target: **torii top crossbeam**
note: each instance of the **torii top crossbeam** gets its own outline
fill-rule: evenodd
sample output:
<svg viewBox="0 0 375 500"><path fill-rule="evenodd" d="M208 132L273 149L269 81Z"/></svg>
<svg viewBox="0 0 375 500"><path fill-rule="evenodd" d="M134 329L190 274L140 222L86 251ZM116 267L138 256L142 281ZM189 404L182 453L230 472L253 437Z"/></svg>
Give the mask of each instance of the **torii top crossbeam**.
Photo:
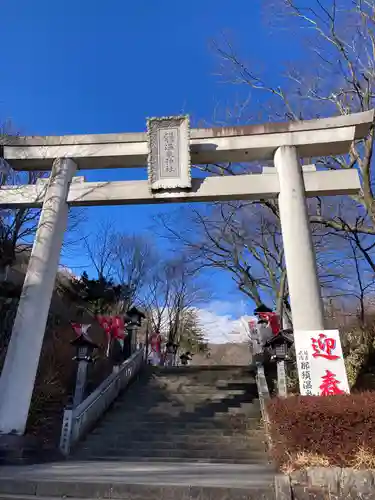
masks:
<svg viewBox="0 0 375 500"><path fill-rule="evenodd" d="M374 119L374 110L366 112L323 119L295 122L202 129L191 129L190 134L190 147L191 163L198 164L232 162L243 162L271 159L279 146L297 146L299 157L316 157L347 153L354 139L360 139L366 136ZM147 162L148 146L146 133L120 133L114 134L53 136L38 137L34 136L6 138L3 149L3 156L14 169L25 170L50 170L55 158L72 158L79 169L101 169L145 166Z"/></svg>

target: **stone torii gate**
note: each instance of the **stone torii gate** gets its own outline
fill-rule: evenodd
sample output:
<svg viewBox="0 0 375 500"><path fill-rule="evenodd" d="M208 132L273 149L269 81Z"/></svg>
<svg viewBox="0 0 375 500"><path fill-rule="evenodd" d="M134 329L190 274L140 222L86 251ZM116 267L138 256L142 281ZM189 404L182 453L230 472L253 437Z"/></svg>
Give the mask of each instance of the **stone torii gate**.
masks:
<svg viewBox="0 0 375 500"><path fill-rule="evenodd" d="M49 179L39 181L36 185L4 186L0 192L0 206L13 208L22 207L42 207L40 219L7 354L0 381L0 434L16 433L20 435L24 433L34 384L70 206L116 205L231 200L252 200L278 198L294 328L298 330L324 329L323 308L305 197L350 194L357 194L361 188L357 170L302 170L300 159L348 153L352 141L366 137L374 118L374 111L363 113L303 122L189 130L188 117L172 117L148 120L148 133L65 136L57 137L13 137L2 148L3 158L16 170L51 170ZM190 179L190 163L201 164L250 161L274 160L275 172L258 174ZM140 167L149 167L149 181L85 182L82 177L74 177L77 170Z"/></svg>

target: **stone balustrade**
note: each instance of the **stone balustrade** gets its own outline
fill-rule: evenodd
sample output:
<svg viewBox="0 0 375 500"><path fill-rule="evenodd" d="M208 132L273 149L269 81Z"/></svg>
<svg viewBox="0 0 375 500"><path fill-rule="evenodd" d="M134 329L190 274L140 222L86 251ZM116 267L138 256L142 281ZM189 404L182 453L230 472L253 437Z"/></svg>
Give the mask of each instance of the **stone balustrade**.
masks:
<svg viewBox="0 0 375 500"><path fill-rule="evenodd" d="M75 408L65 408L64 413L60 443L60 450L65 456L69 455L71 449L94 425L113 402L121 391L128 385L131 380L140 370L144 362L144 349L142 348L135 353L120 366L118 370L105 379L99 387L94 391L80 404Z"/></svg>

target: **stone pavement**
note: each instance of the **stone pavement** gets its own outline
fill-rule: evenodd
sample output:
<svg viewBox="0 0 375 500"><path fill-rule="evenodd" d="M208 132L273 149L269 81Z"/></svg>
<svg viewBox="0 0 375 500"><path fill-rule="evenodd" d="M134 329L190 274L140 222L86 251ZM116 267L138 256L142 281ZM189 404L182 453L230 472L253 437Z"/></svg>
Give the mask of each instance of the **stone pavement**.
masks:
<svg viewBox="0 0 375 500"><path fill-rule="evenodd" d="M31 497L47 498L92 498L161 499L197 499L274 500L274 470L270 467L245 464L240 465L228 464L190 463L167 463L155 462L143 463L129 462L125 463L115 462L65 462L59 463L29 466L0 468L0 499L19 499L25 500Z"/></svg>

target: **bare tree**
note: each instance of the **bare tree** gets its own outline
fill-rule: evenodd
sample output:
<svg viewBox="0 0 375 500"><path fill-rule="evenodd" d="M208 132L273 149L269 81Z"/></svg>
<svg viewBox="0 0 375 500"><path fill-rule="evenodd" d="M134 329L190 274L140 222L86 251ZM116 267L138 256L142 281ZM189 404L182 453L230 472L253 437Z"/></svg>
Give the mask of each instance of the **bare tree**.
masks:
<svg viewBox="0 0 375 500"><path fill-rule="evenodd" d="M143 303L149 312L153 330L163 332L171 343L180 340L181 334L185 320L193 309L202 301L207 299L208 293L207 287L200 282L188 262L185 258L163 261L155 270L148 284Z"/></svg>
<svg viewBox="0 0 375 500"><path fill-rule="evenodd" d="M94 233L84 238L84 242L90 265L94 267L97 273L98 279L104 278L107 279L112 277L113 271L112 265L113 263L114 234L112 224L108 221L99 223Z"/></svg>
<svg viewBox="0 0 375 500"><path fill-rule="evenodd" d="M273 6L273 18L282 21L283 30L287 26L309 50L309 65L303 60L301 67L287 67L284 75L279 76L284 85L276 86L267 83L266 79L253 68L254 64L245 60L227 39L215 45L221 64L220 73L225 79L237 84L245 85L251 92L261 92L270 98L264 102L262 116L272 120L298 120L370 110L374 107L375 64L374 59L374 49L375 4L374 0L314 0L308 4L298 0L278 0L266 3L268 9ZM358 168L361 174L362 193L354 198L355 203L363 207L365 213L359 213L360 217L354 220L347 220L347 212L344 217L336 216L335 212L328 214L317 213L311 214L312 222L320 223L336 231L350 231L356 234L375 234L375 217L372 166L374 131L372 127L366 140L354 141L348 155L317 159L318 163L327 168L336 169Z"/></svg>
<svg viewBox="0 0 375 500"><path fill-rule="evenodd" d="M84 241L87 252L88 260L88 267L93 267L97 274L97 279L117 287L121 287L121 303L118 304L118 312L124 311L136 303L143 300L142 294L146 285L150 279L150 270L154 267L156 258L150 242L144 237L138 235L122 233L114 230L112 224L107 221L99 224L96 230L89 236L85 237Z"/></svg>
<svg viewBox="0 0 375 500"><path fill-rule="evenodd" d="M291 323L288 287L277 202L242 202L216 203L201 209L191 207L173 216L164 214L159 217L159 223L165 236L187 253L191 265L194 269L215 268L230 273L238 289L242 292L258 306L265 302L275 306L280 315L284 315L286 323ZM340 250L339 245L343 245L347 242L335 239L319 225L312 226L317 256L318 272L325 296L337 295L338 283L343 284L342 264L347 257ZM179 221L183 218L185 222L183 230Z"/></svg>
<svg viewBox="0 0 375 500"><path fill-rule="evenodd" d="M41 209L31 208L20 208L18 209L1 209L0 214L0 272L3 277L7 275L7 270L22 256L23 260L27 263L31 250L34 236L38 227ZM75 243L79 240L78 230L85 219L85 212L81 209L69 210L67 231L63 246L63 253L72 248ZM0 178L1 186L8 185L21 185L34 184L44 178L44 173L40 172L14 172L10 171L5 173L0 173Z"/></svg>
<svg viewBox="0 0 375 500"><path fill-rule="evenodd" d="M111 262L112 268L116 281L122 285L126 290L126 294L128 306L130 306L141 299L141 295L148 280L150 271L155 264L156 257L151 244L146 238L138 235L130 235L119 233L114 233L111 243Z"/></svg>

